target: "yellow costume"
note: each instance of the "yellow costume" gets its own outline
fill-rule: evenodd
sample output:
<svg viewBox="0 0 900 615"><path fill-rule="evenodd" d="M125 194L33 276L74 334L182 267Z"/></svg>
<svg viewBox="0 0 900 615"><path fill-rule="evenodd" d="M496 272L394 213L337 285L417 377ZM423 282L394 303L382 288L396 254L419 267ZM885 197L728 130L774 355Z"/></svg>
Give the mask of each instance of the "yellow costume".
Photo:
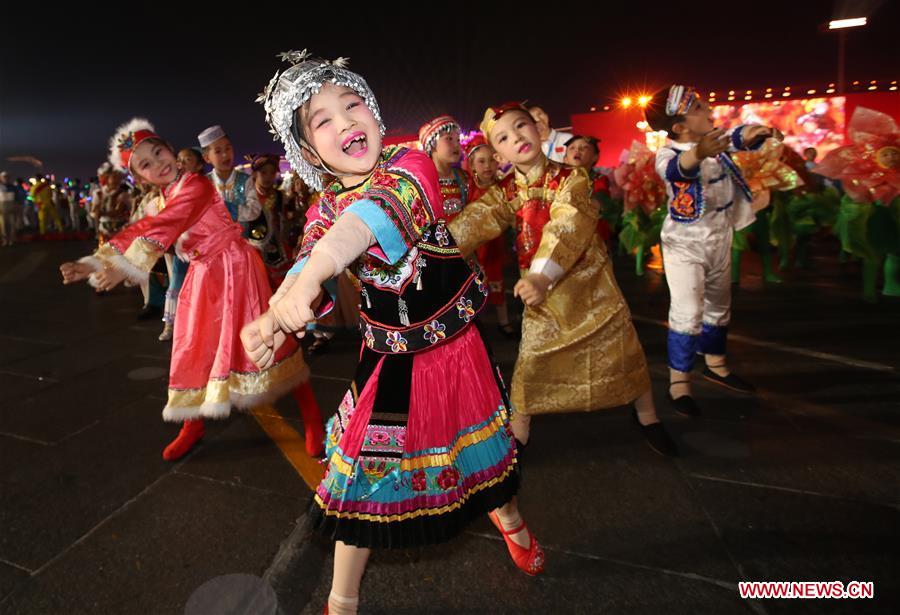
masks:
<svg viewBox="0 0 900 615"><path fill-rule="evenodd" d="M30 189L30 196L37 209L39 224L39 230L41 235L45 234L48 221L52 220L57 231L61 232L63 230L62 223L53 201L51 186L44 180L40 180Z"/></svg>
<svg viewBox="0 0 900 615"><path fill-rule="evenodd" d="M465 255L515 225L521 274L538 271L555 280L542 304L525 308L520 349L511 386L512 405L525 415L602 409L629 404L651 388L646 360L631 320L630 311L615 280L605 247L597 232L598 214L590 199L591 187L586 171L543 159L529 171L527 176L516 170L476 201L469 203L450 224L451 233Z"/></svg>

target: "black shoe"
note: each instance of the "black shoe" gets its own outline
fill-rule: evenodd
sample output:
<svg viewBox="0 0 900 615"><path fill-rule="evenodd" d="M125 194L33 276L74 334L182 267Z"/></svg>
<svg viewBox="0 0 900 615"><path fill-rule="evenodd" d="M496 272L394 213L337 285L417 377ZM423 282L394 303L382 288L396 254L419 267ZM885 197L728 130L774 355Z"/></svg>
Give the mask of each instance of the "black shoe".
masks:
<svg viewBox="0 0 900 615"><path fill-rule="evenodd" d="M661 455L669 457L676 457L679 455L677 446L671 438L663 425L660 421L647 425L641 424L635 407L632 407L632 417L639 427L647 443L653 450Z"/></svg>
<svg viewBox="0 0 900 615"><path fill-rule="evenodd" d="M694 400L690 395L684 395L674 399L669 392L667 396L670 406L677 412L684 415L692 417L697 417L702 415L701 410Z"/></svg>
<svg viewBox="0 0 900 615"><path fill-rule="evenodd" d="M151 319L156 318L161 318L163 311L161 307L149 305L145 305L141 311L137 314L137 319L142 321Z"/></svg>
<svg viewBox="0 0 900 615"><path fill-rule="evenodd" d="M498 330L506 337L510 339L521 339L521 332L519 328L509 323L505 325L498 325Z"/></svg>
<svg viewBox="0 0 900 615"><path fill-rule="evenodd" d="M327 351L330 344L330 339L325 337L319 337L314 340L308 349L308 353L314 355L319 355L323 354Z"/></svg>
<svg viewBox="0 0 900 615"><path fill-rule="evenodd" d="M526 451L528 445L522 443L516 438L514 438L516 449L516 465L520 480L522 480L525 472L524 467L526 464L525 460L528 455Z"/></svg>
<svg viewBox="0 0 900 615"><path fill-rule="evenodd" d="M705 367L702 373L703 377L710 381L735 391L743 393L755 393L756 387L732 373L727 376L721 376L712 371L709 367Z"/></svg>

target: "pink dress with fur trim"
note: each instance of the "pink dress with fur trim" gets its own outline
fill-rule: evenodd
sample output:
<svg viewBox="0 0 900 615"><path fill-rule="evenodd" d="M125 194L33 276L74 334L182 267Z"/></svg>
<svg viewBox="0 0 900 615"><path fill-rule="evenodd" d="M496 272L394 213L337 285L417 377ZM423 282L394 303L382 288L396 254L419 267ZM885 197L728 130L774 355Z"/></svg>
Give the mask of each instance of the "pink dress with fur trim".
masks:
<svg viewBox="0 0 900 615"><path fill-rule="evenodd" d="M208 178L192 172L181 177L165 190L159 215L145 218L125 228L92 256L84 260L96 266L109 265L121 270L133 281L140 281L169 246L176 243L179 256L191 262L179 298L175 321L167 405L162 414L166 420L179 421L204 417L226 417L232 405L243 408L272 401L291 390L309 377L295 338L291 335L277 353L274 366L260 371L244 352L239 336L241 328L267 310L272 292L259 253L241 237L241 226L232 220L223 201Z"/></svg>

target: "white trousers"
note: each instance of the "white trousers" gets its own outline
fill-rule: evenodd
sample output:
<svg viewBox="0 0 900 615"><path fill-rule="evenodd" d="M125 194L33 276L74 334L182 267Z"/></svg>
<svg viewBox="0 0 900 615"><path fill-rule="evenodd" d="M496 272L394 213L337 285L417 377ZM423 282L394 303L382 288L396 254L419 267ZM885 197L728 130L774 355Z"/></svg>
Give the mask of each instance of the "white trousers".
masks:
<svg viewBox="0 0 900 615"><path fill-rule="evenodd" d="M670 292L669 329L680 334L699 335L703 324L722 328L729 323L731 312L731 238L729 233L727 238L719 238L705 242L663 242L662 249L666 278Z"/></svg>

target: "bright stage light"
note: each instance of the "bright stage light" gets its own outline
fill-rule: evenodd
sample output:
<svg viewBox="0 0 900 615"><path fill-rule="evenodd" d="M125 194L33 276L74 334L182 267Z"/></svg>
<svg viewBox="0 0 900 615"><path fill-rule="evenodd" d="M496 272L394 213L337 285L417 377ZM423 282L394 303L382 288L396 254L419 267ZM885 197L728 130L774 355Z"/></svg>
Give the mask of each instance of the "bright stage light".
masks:
<svg viewBox="0 0 900 615"><path fill-rule="evenodd" d="M626 108L630 107L632 103L632 99L629 97L624 97L621 101L621 103L622 107Z"/></svg>
<svg viewBox="0 0 900 615"><path fill-rule="evenodd" d="M638 98L638 102L639 106L643 107L647 105L650 101L650 97L646 95L642 95Z"/></svg>
<svg viewBox="0 0 900 615"><path fill-rule="evenodd" d="M854 27L863 26L867 24L867 18L864 17L860 18L855 18L836 20L830 21L828 26L830 30Z"/></svg>

